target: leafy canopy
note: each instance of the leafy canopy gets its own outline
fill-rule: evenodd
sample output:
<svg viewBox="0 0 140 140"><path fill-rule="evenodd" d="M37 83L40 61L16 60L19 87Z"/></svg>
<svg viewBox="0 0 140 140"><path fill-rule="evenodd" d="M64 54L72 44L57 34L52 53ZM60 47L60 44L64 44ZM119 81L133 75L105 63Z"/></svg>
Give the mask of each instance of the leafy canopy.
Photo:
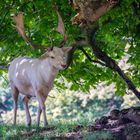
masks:
<svg viewBox="0 0 140 140"><path fill-rule="evenodd" d="M72 25L71 19L76 13L72 8L68 2L68 0L59 1L49 0L12 0L0 0L0 37L0 65L4 65L9 63L13 58L20 56L25 56L38 57L42 53L38 50L34 50L24 42L24 41L19 35L13 26L13 22L11 18L12 15L19 12L19 11L23 11L25 16L25 23L26 31L28 35L36 44L40 44L48 46L57 46L60 42L62 40L62 36L56 32L56 28L58 23L57 15L54 7L55 3L57 5L60 13L64 21L68 36L68 40L66 46L70 46L76 38L84 37L79 26L77 25ZM95 36L100 44L101 49L114 59L118 61L122 59L126 54L129 54L128 61L133 67L131 67L127 70L127 74L138 87L140 86L140 59L139 55L140 49L140 32L139 34L140 26L140 15L139 4L138 0L122 0L117 6L108 12L103 16L99 20L100 29ZM59 77L64 77L61 79L66 79L71 85L71 90L79 90L88 91L91 86L95 86L98 82L105 81L109 84L115 81L117 90L116 92L120 94L124 94L124 90L126 87L123 81L116 73L109 69L99 65L91 63L81 51L77 49L74 55L73 62L68 70L60 72ZM56 80L55 83L57 87L61 89L65 89L65 84L63 80ZM92 59L96 59L92 53L90 46L85 46L85 49ZM126 45L129 46L126 50Z"/></svg>

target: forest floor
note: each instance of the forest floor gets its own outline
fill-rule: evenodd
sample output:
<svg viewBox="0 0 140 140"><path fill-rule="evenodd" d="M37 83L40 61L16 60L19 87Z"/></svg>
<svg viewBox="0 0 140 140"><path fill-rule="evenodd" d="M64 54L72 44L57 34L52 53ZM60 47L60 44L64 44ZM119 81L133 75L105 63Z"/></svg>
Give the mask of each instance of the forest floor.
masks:
<svg viewBox="0 0 140 140"><path fill-rule="evenodd" d="M104 116L92 123L87 123L81 122L83 123L75 122L60 122L49 125L45 128L41 127L37 128L36 127L16 126L0 125L0 140L49 140L47 139L54 140L139 140L140 138L140 108L136 107L138 108L132 108L120 110L112 110L108 116Z"/></svg>

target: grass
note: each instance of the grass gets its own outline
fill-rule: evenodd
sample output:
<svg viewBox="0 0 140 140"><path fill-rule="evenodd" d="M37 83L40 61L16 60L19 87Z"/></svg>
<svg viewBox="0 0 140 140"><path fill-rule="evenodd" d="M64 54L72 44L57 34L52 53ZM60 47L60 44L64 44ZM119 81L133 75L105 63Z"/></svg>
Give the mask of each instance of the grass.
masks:
<svg viewBox="0 0 140 140"><path fill-rule="evenodd" d="M1 125L0 128L0 140L45 140L54 139L58 140L63 138L67 138L70 136L75 138L76 140L76 137L81 137L81 135L84 140L96 140L101 138L101 136L103 140L111 138L111 135L105 132L89 132L88 129L89 122L87 121L82 120L80 121L60 121L50 122L51 125L49 125L45 128L41 127L38 128L34 126L30 127L27 127L23 125L11 126L13 125Z"/></svg>
<svg viewBox="0 0 140 140"><path fill-rule="evenodd" d="M111 133L103 131L98 132L97 130L96 132L88 133L84 135L83 134L83 139L86 140L113 140L114 139Z"/></svg>

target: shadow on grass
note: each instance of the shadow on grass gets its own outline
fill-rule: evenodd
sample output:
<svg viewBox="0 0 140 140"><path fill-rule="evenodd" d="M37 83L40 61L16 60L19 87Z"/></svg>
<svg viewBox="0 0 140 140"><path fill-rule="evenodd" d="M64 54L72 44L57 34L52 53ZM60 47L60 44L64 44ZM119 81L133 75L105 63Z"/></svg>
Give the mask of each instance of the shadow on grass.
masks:
<svg viewBox="0 0 140 140"><path fill-rule="evenodd" d="M103 138L104 140L107 139L109 140L113 138L112 137L110 133L99 131L101 132L90 132L89 129L89 123L87 122L82 122L64 121L59 121L57 122L53 122L45 128L43 127L38 127L38 128L34 126L30 127L27 127L23 125L14 126L10 125L1 125L0 128L0 140L49 140L72 140L95 140Z"/></svg>

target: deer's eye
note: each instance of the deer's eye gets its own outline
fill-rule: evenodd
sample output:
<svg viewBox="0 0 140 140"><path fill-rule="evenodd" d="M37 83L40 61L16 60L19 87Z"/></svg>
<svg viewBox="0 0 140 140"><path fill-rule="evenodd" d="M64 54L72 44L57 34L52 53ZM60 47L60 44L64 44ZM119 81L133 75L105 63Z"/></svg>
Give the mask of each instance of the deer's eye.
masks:
<svg viewBox="0 0 140 140"><path fill-rule="evenodd" d="M50 57L53 59L56 57L52 56Z"/></svg>

